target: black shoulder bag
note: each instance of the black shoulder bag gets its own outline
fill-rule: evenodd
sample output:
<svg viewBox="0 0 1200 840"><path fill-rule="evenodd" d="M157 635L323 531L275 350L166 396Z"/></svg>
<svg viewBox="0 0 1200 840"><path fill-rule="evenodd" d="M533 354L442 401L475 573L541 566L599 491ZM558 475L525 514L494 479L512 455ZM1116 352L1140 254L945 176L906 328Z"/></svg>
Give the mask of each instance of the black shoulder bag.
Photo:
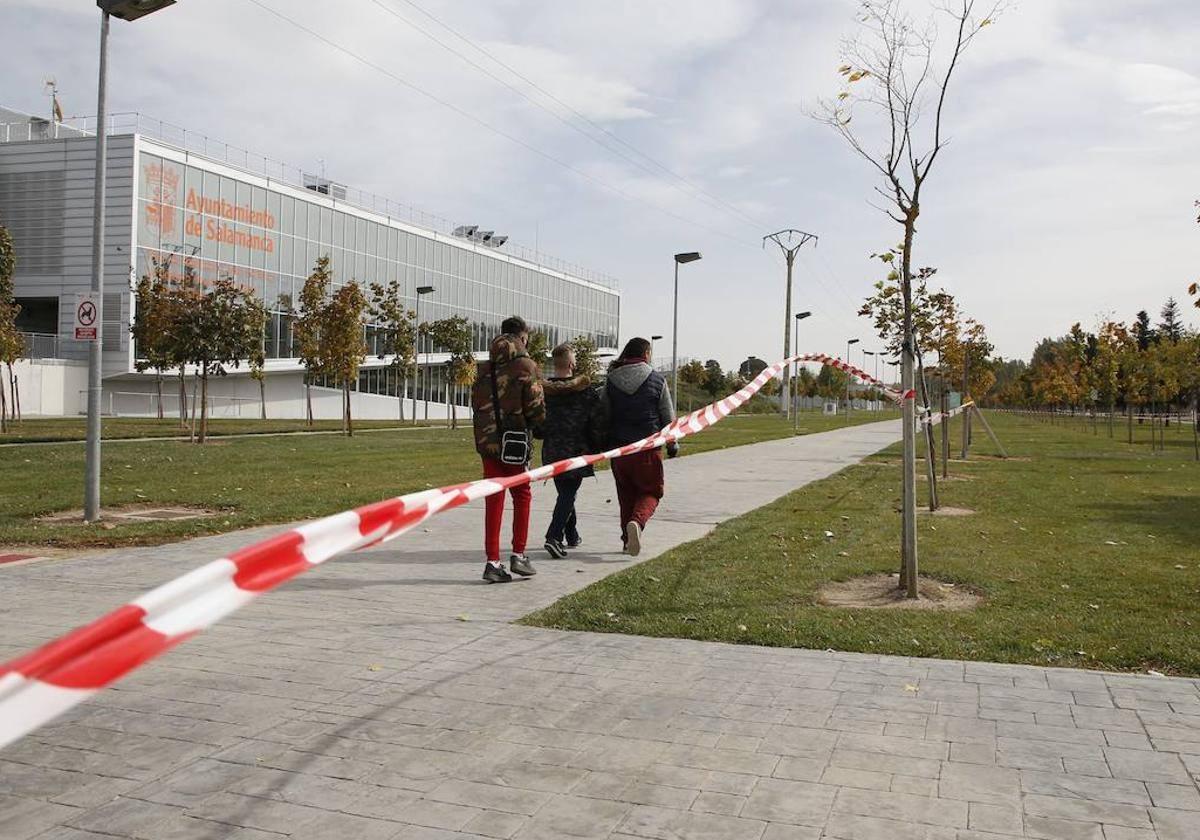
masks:
<svg viewBox="0 0 1200 840"><path fill-rule="evenodd" d="M493 361L489 368L494 411L497 431L500 441L500 460L503 464L525 466L530 461L530 444L528 436L525 431L504 431L495 370L495 365Z"/></svg>

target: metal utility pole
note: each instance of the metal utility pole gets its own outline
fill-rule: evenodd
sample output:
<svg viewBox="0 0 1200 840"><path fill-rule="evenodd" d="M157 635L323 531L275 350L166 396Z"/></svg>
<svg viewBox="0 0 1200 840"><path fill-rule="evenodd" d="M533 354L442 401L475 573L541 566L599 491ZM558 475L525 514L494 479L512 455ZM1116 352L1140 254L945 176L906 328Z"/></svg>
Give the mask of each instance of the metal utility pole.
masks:
<svg viewBox="0 0 1200 840"><path fill-rule="evenodd" d="M792 286L794 258L797 252L810 241L816 245L818 239L817 235L794 229L784 229L763 237L764 250L768 239L778 245L784 253L786 261L786 285L784 339L784 358L789 358L791 353ZM790 414L790 383L789 368L785 367L782 373L782 385L780 399L780 410L786 419Z"/></svg>
<svg viewBox="0 0 1200 840"><path fill-rule="evenodd" d="M100 32L95 160L91 291L93 296L95 333L88 345L88 387L85 456L84 521L95 522L100 519L100 502L102 363L104 328L103 310L106 180L106 148L107 144L106 107L108 38L111 15L130 22L172 4L176 0L98 0L97 4L102 12Z"/></svg>

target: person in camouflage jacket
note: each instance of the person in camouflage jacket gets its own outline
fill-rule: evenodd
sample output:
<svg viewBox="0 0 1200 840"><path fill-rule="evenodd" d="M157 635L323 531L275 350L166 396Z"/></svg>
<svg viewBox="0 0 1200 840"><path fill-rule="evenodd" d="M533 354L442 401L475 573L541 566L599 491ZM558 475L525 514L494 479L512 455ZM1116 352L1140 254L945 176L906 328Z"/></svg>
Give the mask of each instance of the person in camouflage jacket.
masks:
<svg viewBox="0 0 1200 840"><path fill-rule="evenodd" d="M481 458L484 478L495 478L515 475L526 470L526 465L504 464L500 459L502 432L524 431L528 437L540 437L545 419L545 406L539 369L525 351L529 330L523 319L513 316L502 322L502 333L491 341L488 361L479 362L471 398L476 449ZM489 582L506 582L513 579L500 561L499 546L505 494L499 493L485 498L485 564L483 579ZM525 484L510 489L514 511L512 546L509 567L516 575L529 576L537 573L525 556L531 504L531 487ZM493 376L498 399L501 430L497 425L497 412L493 397Z"/></svg>

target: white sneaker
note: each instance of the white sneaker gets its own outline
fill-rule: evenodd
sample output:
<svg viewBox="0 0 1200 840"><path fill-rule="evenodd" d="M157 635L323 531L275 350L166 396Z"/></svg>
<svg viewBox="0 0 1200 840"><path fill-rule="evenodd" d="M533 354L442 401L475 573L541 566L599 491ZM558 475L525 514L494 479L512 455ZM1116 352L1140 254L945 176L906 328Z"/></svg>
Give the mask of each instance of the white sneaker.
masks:
<svg viewBox="0 0 1200 840"><path fill-rule="evenodd" d="M630 521L626 526L626 553L631 556L635 557L639 555L641 548L640 537L641 539L641 527L637 521Z"/></svg>

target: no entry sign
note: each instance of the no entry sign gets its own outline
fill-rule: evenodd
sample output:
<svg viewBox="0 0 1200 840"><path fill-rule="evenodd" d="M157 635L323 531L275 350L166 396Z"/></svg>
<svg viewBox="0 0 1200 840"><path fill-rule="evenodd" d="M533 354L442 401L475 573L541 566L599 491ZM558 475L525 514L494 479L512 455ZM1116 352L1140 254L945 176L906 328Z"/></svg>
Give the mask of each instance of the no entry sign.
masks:
<svg viewBox="0 0 1200 840"><path fill-rule="evenodd" d="M78 341L93 341L97 339L98 335L99 306L97 296L93 293L76 294L74 313L74 339Z"/></svg>

